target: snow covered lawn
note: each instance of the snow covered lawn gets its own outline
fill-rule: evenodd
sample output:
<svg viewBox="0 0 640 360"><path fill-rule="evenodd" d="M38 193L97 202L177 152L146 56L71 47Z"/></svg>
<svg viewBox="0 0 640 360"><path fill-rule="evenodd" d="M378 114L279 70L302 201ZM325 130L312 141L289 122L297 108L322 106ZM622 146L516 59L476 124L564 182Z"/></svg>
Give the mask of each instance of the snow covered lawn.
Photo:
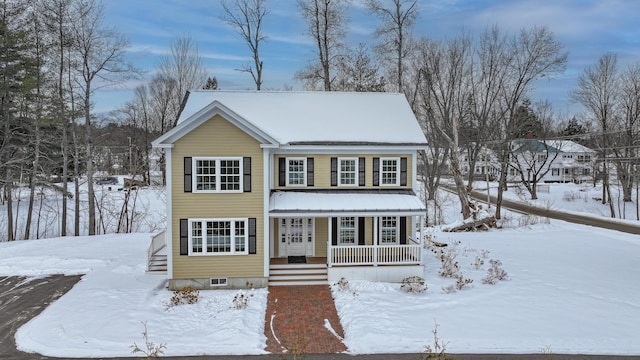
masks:
<svg viewBox="0 0 640 360"><path fill-rule="evenodd" d="M56 273L69 274L86 274L74 288L46 309L37 317L19 329L16 335L16 341L20 350L58 357L99 357L130 356L132 343L144 346L142 321L146 321L150 341L167 344L166 356L206 354L262 354L265 346L264 323L267 289L241 291L251 297L246 310L233 309L233 298L239 291L226 290L201 292L197 304L168 307L172 293L165 289L164 275L145 274L146 252L151 234L131 234L88 237L70 237L0 243L0 275L43 276Z"/></svg>
<svg viewBox="0 0 640 360"><path fill-rule="evenodd" d="M640 354L640 321L640 283L637 279L638 262L640 258L640 240L638 236L553 221L551 225L537 225L532 228L491 231L484 233L436 233L435 240L451 244L459 240L457 260L463 277L473 279L472 288L446 294L441 288L454 284L455 280L438 276L439 262L429 250L425 250L425 278L429 287L425 293L404 293L397 284L353 282L347 292L333 286L337 307L345 333L345 343L351 353L408 352L421 352L427 344L433 346L433 331L435 323L439 324L438 335L451 353L538 353L550 350L556 353L607 354ZM511 279L491 286L481 282L489 267L489 259L500 260ZM482 257L482 250L490 251L480 271L473 266L476 256Z"/></svg>
<svg viewBox="0 0 640 360"><path fill-rule="evenodd" d="M537 225L529 228L496 230L484 233L435 233L435 240L448 243L459 241L457 259L463 276L474 280L471 288L447 294L442 289L455 281L438 275L440 263L430 251L425 249L427 292L411 295L401 291L398 284L351 282L349 291L334 290L337 308L345 331L345 341L350 353L403 352L421 352L431 341L435 321L439 324L439 337L448 344L448 352L537 353L548 347L556 353L640 354L640 283L637 279L640 244L639 236L552 221L550 225ZM129 356L132 343L143 344L141 321L147 321L150 341L167 343L166 355L229 354L261 354L265 349L264 324L267 289L247 291L250 306L244 310L233 309L232 299L239 291L203 291L197 304L166 308L172 293L166 290L163 276L145 274L146 250L151 234L88 236L0 243L0 275L42 276L55 273L74 274L87 273L75 287L18 331L16 339L21 350L62 357L98 357ZM491 259L500 260L511 279L494 285L481 284ZM473 266L476 256L482 257L482 250L489 251L481 270Z"/></svg>

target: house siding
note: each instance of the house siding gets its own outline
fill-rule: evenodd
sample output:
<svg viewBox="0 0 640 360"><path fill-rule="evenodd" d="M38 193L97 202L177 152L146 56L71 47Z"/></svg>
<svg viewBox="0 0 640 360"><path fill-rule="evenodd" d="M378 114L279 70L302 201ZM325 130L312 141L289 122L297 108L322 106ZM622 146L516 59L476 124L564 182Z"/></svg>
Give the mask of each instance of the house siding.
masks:
<svg viewBox="0 0 640 360"><path fill-rule="evenodd" d="M373 186L373 158L407 158L407 186L397 186L397 188L412 188L413 168L413 157L411 153L401 154L387 154L381 153L379 154L278 154L274 155L274 165L273 180L274 188L279 190L288 189L300 189L300 186L279 186L279 177L280 169L279 158L314 158L314 185L305 187L309 189L347 189L351 188L356 189L362 189L366 188L371 189L388 188L388 186ZM358 158L365 158L365 186L331 186L331 157ZM398 163L399 168L401 163Z"/></svg>
<svg viewBox="0 0 640 360"><path fill-rule="evenodd" d="M172 211L173 279L202 279L222 277L251 279L264 277L263 255L264 253L263 194L263 153L259 142L220 116L215 116L177 141L172 151L172 194L173 202ZM256 254L243 255L187 256L179 254L180 218L256 218ZM251 157L251 192L235 193L184 193L184 157L196 157L198 156L225 157Z"/></svg>

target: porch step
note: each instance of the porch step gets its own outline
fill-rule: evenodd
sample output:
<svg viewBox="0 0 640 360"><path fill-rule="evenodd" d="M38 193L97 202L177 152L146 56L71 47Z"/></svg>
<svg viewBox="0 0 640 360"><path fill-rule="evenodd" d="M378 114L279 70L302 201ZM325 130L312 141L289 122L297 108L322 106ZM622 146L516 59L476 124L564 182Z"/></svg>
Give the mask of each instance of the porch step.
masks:
<svg viewBox="0 0 640 360"><path fill-rule="evenodd" d="M149 260L147 268L147 272L160 273L166 273L167 269L167 255L155 254L149 259Z"/></svg>
<svg viewBox="0 0 640 360"><path fill-rule="evenodd" d="M281 264L279 265L273 264L270 265L269 278L269 286L280 286L303 285L323 285L328 284L327 268L326 264Z"/></svg>

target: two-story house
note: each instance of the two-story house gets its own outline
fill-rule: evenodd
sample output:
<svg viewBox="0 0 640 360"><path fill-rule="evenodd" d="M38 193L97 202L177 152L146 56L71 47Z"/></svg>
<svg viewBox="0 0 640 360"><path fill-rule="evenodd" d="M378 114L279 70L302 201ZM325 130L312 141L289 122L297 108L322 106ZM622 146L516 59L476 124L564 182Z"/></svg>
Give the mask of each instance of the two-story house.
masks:
<svg viewBox="0 0 640 360"><path fill-rule="evenodd" d="M422 223L426 208L416 194L417 152L426 147L426 139L403 94L380 93L222 91L195 91L188 94L176 126L152 143L154 147L164 149L166 156L167 226L165 234L169 289L193 286L200 289L259 287L273 285L334 282L341 278L395 281L423 273L422 247L417 230ZM150 249L150 256L163 246L156 244Z"/></svg>
<svg viewBox="0 0 640 360"><path fill-rule="evenodd" d="M580 182L593 180L595 163L597 156L596 151L569 140L560 140L523 139L514 141L510 161L510 168L507 180L517 182L521 181L520 171L524 176L525 180L532 181L531 173L541 174L535 181L548 183L557 182Z"/></svg>

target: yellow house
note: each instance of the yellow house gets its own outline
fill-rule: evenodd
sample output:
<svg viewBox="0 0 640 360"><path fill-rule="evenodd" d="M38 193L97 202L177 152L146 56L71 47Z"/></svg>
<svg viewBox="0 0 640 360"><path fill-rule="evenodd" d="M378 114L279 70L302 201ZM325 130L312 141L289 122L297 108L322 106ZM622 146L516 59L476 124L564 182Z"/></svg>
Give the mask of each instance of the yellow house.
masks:
<svg viewBox="0 0 640 360"><path fill-rule="evenodd" d="M426 139L403 94L383 93L217 91L202 90L187 93L183 109L174 128L153 142L154 147L163 149L166 155L167 193L167 227L165 233L153 238L149 251L150 259L166 254L166 269L170 290L190 286L202 289L260 287L293 284L325 284L342 278L381 281L399 281L408 276L423 274L422 243L416 233L426 209L416 193L417 152L426 147Z"/></svg>

